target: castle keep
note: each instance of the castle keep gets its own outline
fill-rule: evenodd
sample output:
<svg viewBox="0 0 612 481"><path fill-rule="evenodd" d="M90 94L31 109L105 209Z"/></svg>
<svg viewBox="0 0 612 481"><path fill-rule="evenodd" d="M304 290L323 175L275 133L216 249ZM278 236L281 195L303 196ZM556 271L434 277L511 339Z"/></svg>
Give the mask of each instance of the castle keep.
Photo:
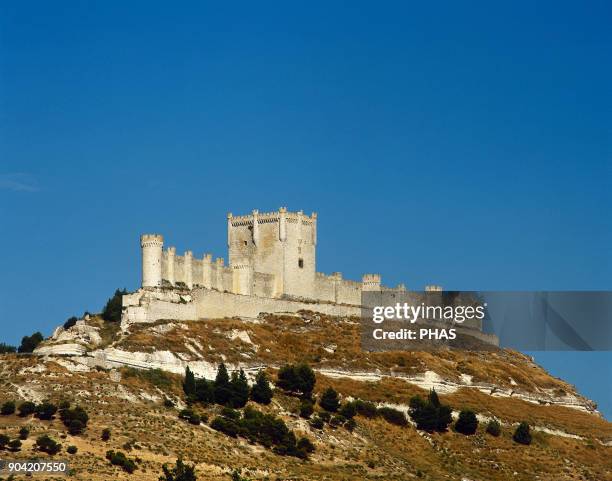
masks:
<svg viewBox="0 0 612 481"><path fill-rule="evenodd" d="M142 263L142 289L123 297L123 320L125 324L136 322L152 322L158 319L194 319L210 317L242 316L255 317L261 312L296 312L301 309L314 310L333 315L359 315L362 291L406 291L404 284L391 288L382 286L380 274L364 274L361 281L345 280L338 271L329 275L316 272L317 214L306 215L302 211L289 212L284 207L275 212L259 213L256 209L249 215L239 216L227 215L227 239L229 262L226 266L223 258L214 258L208 253L199 258L190 250L178 256L174 247L164 248L164 238L157 234L141 235ZM427 286L425 290L442 290L437 286Z"/></svg>

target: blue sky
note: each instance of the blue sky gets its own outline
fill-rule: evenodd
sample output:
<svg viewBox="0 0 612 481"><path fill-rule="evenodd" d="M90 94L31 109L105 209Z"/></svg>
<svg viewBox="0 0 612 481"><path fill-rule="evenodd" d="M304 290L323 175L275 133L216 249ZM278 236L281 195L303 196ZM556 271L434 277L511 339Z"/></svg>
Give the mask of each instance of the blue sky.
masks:
<svg viewBox="0 0 612 481"><path fill-rule="evenodd" d="M612 39L610 2L515 2L508 4L438 2L425 5L311 2L303 5L234 3L225 7L206 3L104 2L17 2L0 5L0 245L4 275L0 277L1 340L14 343L36 329L46 334L72 314L98 310L116 287L136 288L139 283L139 233L160 231L177 249L226 255L225 213L274 210L280 206L319 212L318 271L339 271L356 280L364 272L381 272L384 282L419 289L428 282L463 290L563 290L610 289L612 276L612 185ZM555 374L575 384L612 416L610 354L562 353L535 356Z"/></svg>

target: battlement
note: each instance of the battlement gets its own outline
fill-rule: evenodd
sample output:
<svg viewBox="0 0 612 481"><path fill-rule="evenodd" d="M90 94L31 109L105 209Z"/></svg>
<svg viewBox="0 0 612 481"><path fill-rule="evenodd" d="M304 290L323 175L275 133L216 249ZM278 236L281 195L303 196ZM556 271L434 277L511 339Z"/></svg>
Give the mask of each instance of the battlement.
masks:
<svg viewBox="0 0 612 481"><path fill-rule="evenodd" d="M158 234L144 234L142 235L141 236L141 247L156 246L164 245L163 244L164 240L162 235Z"/></svg>
<svg viewBox="0 0 612 481"><path fill-rule="evenodd" d="M258 296L270 298L298 298L312 301L356 306L360 304L363 291L406 291L404 283L392 288L381 285L381 275L377 273L365 273L359 281L344 279L341 271L328 274L316 272L317 212L307 215L303 211L291 212L281 206L276 212L260 212L256 209L247 215L234 216L231 212L227 214L227 241L229 258L227 267L223 257L214 257L208 252L201 258L195 257L192 250L186 250L183 255L177 255L174 245L163 250L164 237L159 234L145 234L140 237L142 252L142 286L146 288L155 287L170 287L196 289L202 288L248 296ZM424 289L429 292L440 292L443 287L436 285L427 285Z"/></svg>

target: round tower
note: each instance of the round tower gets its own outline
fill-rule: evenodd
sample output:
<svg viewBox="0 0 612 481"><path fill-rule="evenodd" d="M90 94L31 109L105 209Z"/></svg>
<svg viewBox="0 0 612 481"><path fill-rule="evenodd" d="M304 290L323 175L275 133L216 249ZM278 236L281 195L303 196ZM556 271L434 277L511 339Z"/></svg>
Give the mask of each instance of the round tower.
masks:
<svg viewBox="0 0 612 481"><path fill-rule="evenodd" d="M141 236L142 264L142 287L156 287L161 286L162 280L162 260L163 236L156 234L145 234Z"/></svg>

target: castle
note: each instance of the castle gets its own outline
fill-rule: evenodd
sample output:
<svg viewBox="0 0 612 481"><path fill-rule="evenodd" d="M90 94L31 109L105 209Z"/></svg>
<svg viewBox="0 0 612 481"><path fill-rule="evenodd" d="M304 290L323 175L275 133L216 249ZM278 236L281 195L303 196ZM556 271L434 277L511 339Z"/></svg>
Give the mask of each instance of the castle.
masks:
<svg viewBox="0 0 612 481"><path fill-rule="evenodd" d="M275 212L261 213L254 209L250 215L239 216L227 215L227 238L229 265L225 265L223 257L213 260L211 253L197 259L189 249L180 257L173 246L164 250L163 236L156 234L141 235L142 263L142 287L134 293L125 295L123 299L123 325L135 322L152 322L159 319L191 319L234 316L255 317L262 312L296 312L300 310L312 310L334 315L359 315L362 291L387 291L406 292L404 284L391 288L382 286L380 274L364 274L361 281L346 280L337 272L327 275L316 271L317 214L306 215L302 211L289 212L284 207ZM426 286L426 291L442 291L440 286Z"/></svg>

